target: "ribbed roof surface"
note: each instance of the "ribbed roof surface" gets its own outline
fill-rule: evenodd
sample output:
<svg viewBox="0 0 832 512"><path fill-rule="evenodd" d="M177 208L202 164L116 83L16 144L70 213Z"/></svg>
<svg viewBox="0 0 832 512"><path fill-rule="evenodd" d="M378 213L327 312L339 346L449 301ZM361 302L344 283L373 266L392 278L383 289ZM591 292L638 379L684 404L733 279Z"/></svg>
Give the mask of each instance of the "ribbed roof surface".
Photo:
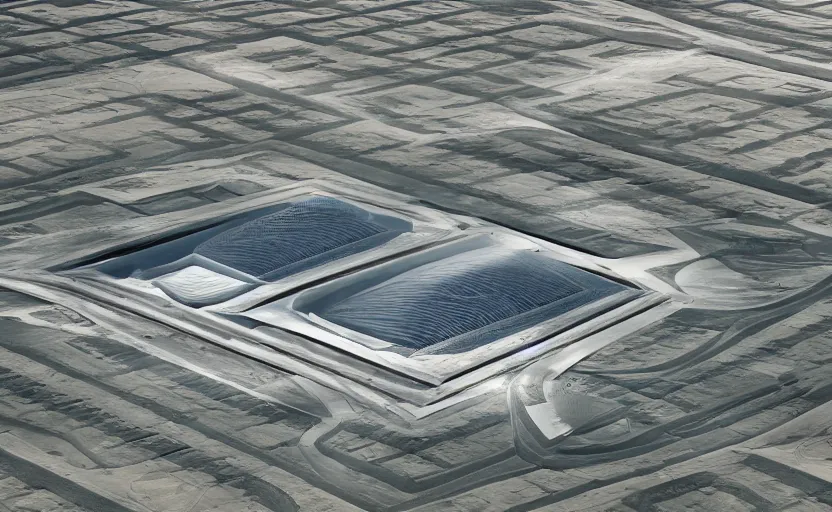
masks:
<svg viewBox="0 0 832 512"><path fill-rule="evenodd" d="M420 349L539 309L592 288L602 288L610 294L621 289L619 285L556 260L532 252L489 248L469 252L413 269L325 308L319 315L329 321L368 335L409 348ZM547 315L553 317L565 313L556 308ZM576 307L576 301L569 300L567 310ZM587 301L598 299L598 294L588 294Z"/></svg>
<svg viewBox="0 0 832 512"><path fill-rule="evenodd" d="M278 212L253 220L210 239L197 246L193 252L253 276L262 276L288 266L316 258L307 268L348 255L352 251L340 249L389 230L374 220L369 212L352 205L332 198L316 197L298 202ZM295 271L306 270L298 267ZM325 254L330 257L321 259Z"/></svg>

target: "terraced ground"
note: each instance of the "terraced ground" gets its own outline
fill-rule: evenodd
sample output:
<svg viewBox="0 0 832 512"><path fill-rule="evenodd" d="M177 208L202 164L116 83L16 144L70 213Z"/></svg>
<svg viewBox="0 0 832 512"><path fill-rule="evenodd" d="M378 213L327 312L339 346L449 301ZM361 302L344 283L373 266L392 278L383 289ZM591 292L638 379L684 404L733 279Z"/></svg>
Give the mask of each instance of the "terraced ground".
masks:
<svg viewBox="0 0 832 512"><path fill-rule="evenodd" d="M514 511L832 511L832 2L825 0L620 0L549 1L443 0L25 1L0 3L0 511ZM116 247L219 212L280 188L305 183L345 183L381 197L394 195L435 210L478 218L589 254L674 299L654 316L632 318L587 342L540 356L444 408L407 407L384 393L363 393L373 379L346 387L327 377L328 369L276 351L268 363L210 342L186 329L127 315L93 298L74 300L49 282L53 265L88 258L94 248Z"/></svg>

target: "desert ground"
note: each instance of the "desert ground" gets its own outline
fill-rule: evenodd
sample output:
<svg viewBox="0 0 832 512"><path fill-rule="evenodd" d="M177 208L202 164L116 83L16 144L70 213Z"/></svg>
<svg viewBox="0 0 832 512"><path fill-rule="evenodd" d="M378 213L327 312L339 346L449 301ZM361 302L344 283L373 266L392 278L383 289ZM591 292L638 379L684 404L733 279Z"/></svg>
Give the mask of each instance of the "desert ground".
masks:
<svg viewBox="0 0 832 512"><path fill-rule="evenodd" d="M565 512L830 512L832 504L832 2L825 0L556 0L36 1L0 2L0 512L560 511ZM508 340L504 352L424 354L368 347L306 321L294 331L267 306L253 313L239 306L232 317L178 303L136 277L112 278L83 266L160 243L166 234L196 230L299 192L341 195L418 221L412 238L433 243L474 231L532 242L594 272L622 279L643 293L601 320L595 317L548 341ZM286 295L311 284L301 281L259 288ZM261 282L240 277L239 290L255 295ZM387 294L359 307L385 309ZM377 261L350 255L371 274Z"/></svg>

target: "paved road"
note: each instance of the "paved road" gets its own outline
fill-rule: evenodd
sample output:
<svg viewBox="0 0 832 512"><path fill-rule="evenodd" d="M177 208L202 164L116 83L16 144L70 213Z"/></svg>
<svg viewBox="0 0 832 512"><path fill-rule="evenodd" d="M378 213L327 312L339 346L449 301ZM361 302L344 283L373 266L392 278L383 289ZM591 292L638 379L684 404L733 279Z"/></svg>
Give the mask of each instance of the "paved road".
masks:
<svg viewBox="0 0 832 512"><path fill-rule="evenodd" d="M404 511L832 511L832 2L825 0L434 1L392 0L231 1L32 1L0 3L0 334L0 511ZM95 247L117 245L309 179L407 196L424 207L479 218L590 254L675 297L676 310L627 334L560 374L541 372L541 381L498 380L491 389L435 414L406 419L382 403L322 386L316 370L284 355L271 365L228 351L177 328L148 322L144 336L129 337L92 301L86 309L26 292L58 262L82 259ZM550 443L535 433L528 406L550 404L564 395L579 427Z"/></svg>

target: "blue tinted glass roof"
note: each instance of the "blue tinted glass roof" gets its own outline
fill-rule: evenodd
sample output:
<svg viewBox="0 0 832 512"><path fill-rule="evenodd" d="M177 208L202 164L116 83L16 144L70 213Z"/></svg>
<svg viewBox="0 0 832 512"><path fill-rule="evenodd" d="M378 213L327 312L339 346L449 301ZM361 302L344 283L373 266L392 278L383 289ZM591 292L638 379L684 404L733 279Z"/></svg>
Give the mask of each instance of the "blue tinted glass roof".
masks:
<svg viewBox="0 0 832 512"><path fill-rule="evenodd" d="M324 197L316 197L298 202L282 210L253 220L222 233L200 244L194 249L195 253L250 275L260 277L291 268L295 272L366 249L360 242L391 231L370 213L356 206L335 199Z"/></svg>
<svg viewBox="0 0 832 512"><path fill-rule="evenodd" d="M515 331L556 316L627 288L622 285L548 257L530 251L487 248L461 254L412 269L315 312L328 321L379 339L417 350L517 318ZM478 336L482 343L493 341L494 337ZM504 335L506 329L498 329Z"/></svg>

